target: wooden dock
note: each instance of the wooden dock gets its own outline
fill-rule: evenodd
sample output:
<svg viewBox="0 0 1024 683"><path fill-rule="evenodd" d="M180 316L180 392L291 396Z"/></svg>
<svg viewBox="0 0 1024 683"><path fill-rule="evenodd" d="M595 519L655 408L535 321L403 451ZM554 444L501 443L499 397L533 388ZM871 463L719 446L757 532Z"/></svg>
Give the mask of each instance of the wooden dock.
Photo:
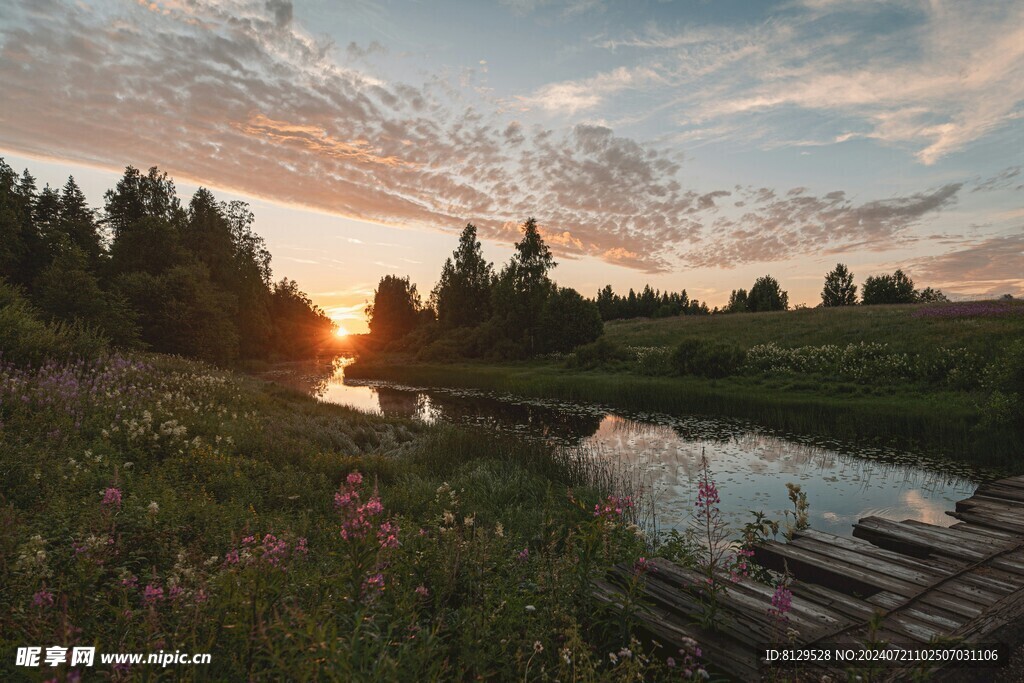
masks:
<svg viewBox="0 0 1024 683"><path fill-rule="evenodd" d="M770 542L755 551L754 562L775 571L787 569L794 579L792 605L784 630L768 614L774 588L746 579L728 584L726 592L718 597L718 628L711 633L697 626L704 575L659 559L652 562L656 570L645 574L640 605L633 612L643 631L666 649L666 656L673 656L682 637L694 638L701 645L706 661L717 670L741 681L758 681L765 672L761 659L768 644L807 646L828 643L856 647L870 641L899 645L920 645L950 640L968 643L1019 643L1024 630L1024 479L1024 475L982 485L971 498L958 502L951 515L960 520L948 529L911 520L896 522L876 517L863 518L855 525L852 539L812 530L799 531L790 543ZM631 569L620 566L596 586L596 597L604 604L621 608ZM780 631L791 629L796 634L789 643Z"/></svg>

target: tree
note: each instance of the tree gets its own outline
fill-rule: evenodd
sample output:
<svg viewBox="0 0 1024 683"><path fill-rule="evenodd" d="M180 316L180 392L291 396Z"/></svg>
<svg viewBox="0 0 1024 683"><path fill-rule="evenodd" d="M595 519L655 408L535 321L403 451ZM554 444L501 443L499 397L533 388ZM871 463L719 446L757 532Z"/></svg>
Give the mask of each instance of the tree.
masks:
<svg viewBox="0 0 1024 683"><path fill-rule="evenodd" d="M152 167L146 175L142 175L138 169L128 166L115 188L105 193L105 221L111 229L115 240L136 223L146 217L163 219L175 224L184 217L173 181L166 172L160 172L157 167Z"/></svg>
<svg viewBox="0 0 1024 683"><path fill-rule="evenodd" d="M826 275L824 287L822 294L822 305L827 307L855 305L857 287L853 283L853 276L845 265L839 262L833 270Z"/></svg>
<svg viewBox="0 0 1024 683"><path fill-rule="evenodd" d="M600 313L595 303L587 300L572 288L557 288L546 301L538 325L539 350L546 353L559 352L567 352L578 346L594 341L603 333L603 324Z"/></svg>
<svg viewBox="0 0 1024 683"><path fill-rule="evenodd" d="M515 244L516 252L498 277L494 290L493 303L495 313L501 321L508 338L523 343L530 354L536 352L540 347L537 337L537 327L544 304L555 287L548 276L548 272L557 265L548 247L543 241L534 218L529 218L523 225L523 238Z"/></svg>
<svg viewBox="0 0 1024 683"><path fill-rule="evenodd" d="M770 275L766 275L756 280L749 293L747 300L748 309L752 312L758 312L788 310L788 293L782 290L777 280Z"/></svg>
<svg viewBox="0 0 1024 683"><path fill-rule="evenodd" d="M370 335L384 342L397 341L413 330L420 318L422 304L415 284L410 283L409 277L399 277L394 274L382 277L374 294L373 303L367 306L365 311L369 322Z"/></svg>
<svg viewBox="0 0 1024 683"><path fill-rule="evenodd" d="M490 298L494 277L492 264L488 263L483 257L475 226L467 224L461 234L458 246L452 257L446 260L440 279L431 296L432 301L436 309L438 321L444 328L479 325L490 316Z"/></svg>
<svg viewBox="0 0 1024 683"><path fill-rule="evenodd" d="M748 312L748 294L746 290L742 288L736 290L732 290L726 310L731 313L735 313Z"/></svg>
<svg viewBox="0 0 1024 683"><path fill-rule="evenodd" d="M900 270L896 270L892 275L883 275L875 277L869 277L864 281L862 297L864 305L891 304L905 304L914 303L917 299L913 281Z"/></svg>
<svg viewBox="0 0 1024 683"><path fill-rule="evenodd" d="M315 354L326 345L333 334L335 326L328 316L301 291L295 281L284 278L274 285L269 304L269 315L272 322L272 354L277 357L292 358L308 357Z"/></svg>
<svg viewBox="0 0 1024 683"><path fill-rule="evenodd" d="M88 207L85 196L72 176L69 176L60 196L60 212L59 223L62 234L85 255L88 266L93 269L97 268L103 253L102 241L94 212Z"/></svg>
<svg viewBox="0 0 1024 683"><path fill-rule="evenodd" d="M949 302L949 298L940 290L927 287L917 293L916 300L920 303L941 303Z"/></svg>

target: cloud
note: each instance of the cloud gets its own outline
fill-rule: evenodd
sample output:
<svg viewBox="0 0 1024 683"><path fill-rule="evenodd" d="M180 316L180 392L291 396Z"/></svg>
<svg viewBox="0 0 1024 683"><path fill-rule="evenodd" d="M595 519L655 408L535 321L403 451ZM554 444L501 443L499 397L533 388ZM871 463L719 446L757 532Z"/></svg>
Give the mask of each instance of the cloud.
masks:
<svg viewBox="0 0 1024 683"><path fill-rule="evenodd" d="M838 253L854 249L887 250L907 239L909 230L927 216L953 204L964 184L952 183L927 192L855 204L840 190L819 197L806 194L806 188L794 188L780 198L767 188L739 188L746 212L737 217L729 216L717 219L713 224L714 240L686 256L691 265L701 267L728 267L739 264L783 260L799 255L819 253Z"/></svg>
<svg viewBox="0 0 1024 683"><path fill-rule="evenodd" d="M644 87L663 80L655 70L648 68L632 69L624 67L619 67L611 71L602 73L590 78L578 81L568 81L548 84L540 88L531 95L517 98L523 103L529 106L537 106L549 112L571 115L580 111L592 109L602 103L607 96L624 90Z"/></svg>
<svg viewBox="0 0 1024 683"><path fill-rule="evenodd" d="M1024 295L1024 224L1016 234L991 237L941 255L920 259L911 265L914 276L932 285L973 294L996 294L1010 293L1016 296Z"/></svg>
<svg viewBox="0 0 1024 683"><path fill-rule="evenodd" d="M212 0L142 5L103 5L101 11L65 6L55 0L23 0L0 4L0 147L112 167L128 163L145 168L155 164L177 176L271 200L302 205L361 220L402 227L458 230L471 220L485 238L509 242L518 239L518 223L535 215L559 258L591 257L649 273L668 272L680 264L725 266L857 246L876 248L905 237L908 227L954 203L961 184L951 184L925 192L856 204L839 192L819 197L804 189L783 195L770 188L684 188L680 155L617 134L608 125L586 124L555 128L521 123L499 109L487 110L439 76L418 84L391 82L334 60L332 46L310 35L284 3L240 0L227 9ZM662 84L663 76L653 67L611 70L594 77L587 87L602 99L624 89ZM568 87L536 93L538 106L560 110L587 105L586 92ZM743 40L733 45L742 54L750 47Z"/></svg>
<svg viewBox="0 0 1024 683"><path fill-rule="evenodd" d="M278 28L283 28L292 22L293 14L293 8L290 0L268 0L265 4L266 9L272 13L275 23Z"/></svg>
<svg viewBox="0 0 1024 683"><path fill-rule="evenodd" d="M1019 119L1024 101L1024 5L994 1L963 3L935 0L929 3L831 2L794 3L755 25L686 26L674 32L652 26L642 33L603 39L595 44L613 50L630 50L639 54L637 69L650 68L667 86L680 128L749 133L748 126L768 120L773 111L789 114L768 126L766 143L791 139L795 111L826 118L834 143L862 137L912 148L919 162L928 165ZM573 91L571 83L557 83L560 92Z"/></svg>

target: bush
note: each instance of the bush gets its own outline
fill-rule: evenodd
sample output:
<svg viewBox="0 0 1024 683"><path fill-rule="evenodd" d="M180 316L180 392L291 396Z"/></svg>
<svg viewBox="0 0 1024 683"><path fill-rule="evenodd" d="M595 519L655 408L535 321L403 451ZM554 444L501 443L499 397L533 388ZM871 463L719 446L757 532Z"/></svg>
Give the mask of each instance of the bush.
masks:
<svg viewBox="0 0 1024 683"><path fill-rule="evenodd" d="M696 339L686 339L676 349L672 357L672 363L677 373L684 375L694 375L709 378L719 378L728 376L735 373L743 365L745 358L745 352L738 347Z"/></svg>
<svg viewBox="0 0 1024 683"><path fill-rule="evenodd" d="M577 347L566 361L566 367L589 370L615 362L628 361L630 356L626 350L602 337L592 343Z"/></svg>
<svg viewBox="0 0 1024 683"><path fill-rule="evenodd" d="M66 359L72 357L95 358L107 348L107 340L96 331L80 323L46 323L40 317L38 312L25 300L17 289L8 285L0 284L0 349L2 360L19 365L37 365L47 359Z"/></svg>

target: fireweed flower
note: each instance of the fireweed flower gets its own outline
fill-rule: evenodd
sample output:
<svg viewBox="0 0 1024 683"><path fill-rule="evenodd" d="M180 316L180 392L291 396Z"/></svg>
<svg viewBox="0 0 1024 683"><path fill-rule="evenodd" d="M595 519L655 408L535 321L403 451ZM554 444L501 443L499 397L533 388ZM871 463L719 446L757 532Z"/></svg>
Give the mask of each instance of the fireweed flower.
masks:
<svg viewBox="0 0 1024 683"><path fill-rule="evenodd" d="M119 488L109 487L102 494L102 506L107 507L114 506L120 508L122 501L122 494Z"/></svg>
<svg viewBox="0 0 1024 683"><path fill-rule="evenodd" d="M781 621L788 620L786 614L791 610L792 602L792 593L787 586L785 582L777 585L771 600L771 607L768 611L769 616Z"/></svg>
<svg viewBox="0 0 1024 683"><path fill-rule="evenodd" d="M160 601L164 598L164 590L160 587L148 583L144 590L143 601L146 604L154 604Z"/></svg>
<svg viewBox="0 0 1024 683"><path fill-rule="evenodd" d="M44 588L33 595L33 604L35 607L44 608L52 606L54 603L54 595L45 588Z"/></svg>

